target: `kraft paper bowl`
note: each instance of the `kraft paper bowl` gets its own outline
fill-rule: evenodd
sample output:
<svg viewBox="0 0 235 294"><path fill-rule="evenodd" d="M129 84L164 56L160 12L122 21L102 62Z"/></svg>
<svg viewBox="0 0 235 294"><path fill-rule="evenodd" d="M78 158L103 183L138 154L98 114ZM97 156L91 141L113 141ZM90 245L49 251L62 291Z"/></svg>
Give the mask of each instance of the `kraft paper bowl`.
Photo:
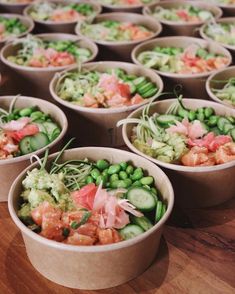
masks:
<svg viewBox="0 0 235 294"><path fill-rule="evenodd" d="M76 66L71 69L55 75L50 84L50 92L54 100L68 109L73 111L74 115L74 119L72 119L71 125L76 125L76 134L81 142L86 145L119 146L123 145L123 142L120 129L116 128L117 121L126 117L135 109L139 108L143 103L130 106L126 106L117 108L95 108L83 107L64 100L57 95L56 89L58 84L58 80L66 73L76 71L77 67ZM144 101L145 105L150 99L158 98L157 97L163 90L163 84L161 78L153 71L133 64L120 62L94 62L92 63L84 64L82 68L104 72L108 69L120 68L126 71L127 73L146 77L158 86L158 93ZM71 118L73 116L69 115L67 116Z"/></svg>
<svg viewBox="0 0 235 294"><path fill-rule="evenodd" d="M6 45L5 45L0 54L2 62L12 71L23 77L25 81L30 83L34 92L37 91L38 96L46 95L45 99L50 94L48 89L50 80L51 80L56 72L62 71L72 66L71 65L67 66L40 68L25 66L18 65L8 60L7 58L12 55L15 56L16 52L20 47L20 44L15 44L12 42ZM40 34L36 36L44 40L68 40L76 42L82 48L88 48L91 52L91 56L86 62L93 60L96 56L98 52L97 46L92 42L86 39L80 38L75 35L67 34L59 34Z"/></svg>
<svg viewBox="0 0 235 294"><path fill-rule="evenodd" d="M13 220L22 234L25 244L28 257L32 265L46 278L54 282L64 286L78 289L95 290L113 287L124 283L136 277L144 272L153 262L157 253L164 224L167 220L173 208L174 196L172 187L170 182L166 175L155 165L149 161L141 157L129 152L116 149L97 147L86 147L82 148L71 149L65 152L62 160L81 159L87 158L95 161L104 158L115 163L122 161L130 161L136 166L141 167L154 177L156 185L168 206L165 214L161 220L151 229L140 235L132 239L114 244L107 245L87 246L76 246L64 244L49 240L33 232L24 225L20 220L17 215L18 204L20 193L22 189L22 180L25 178L27 171L35 167L35 164L30 166L19 175L13 184L10 191L8 204L10 213ZM55 158L55 153L49 159Z"/></svg>
<svg viewBox="0 0 235 294"><path fill-rule="evenodd" d="M130 5L115 5L103 4L102 1L98 1L100 0L96 1L98 2L102 5L105 10L105 11L112 12L129 12L140 13L142 11L143 7L148 7L150 5L155 4L161 1L159 0L152 0L151 3L146 5L147 4Z"/></svg>
<svg viewBox="0 0 235 294"><path fill-rule="evenodd" d="M207 24L204 24L200 29L200 34L202 38L208 41L215 41L205 33L205 30L207 26ZM226 18L222 18L216 21L216 23L227 24L231 23L235 24L235 17L228 17ZM235 53L235 45L229 45L221 42L217 42L219 43L224 47L230 50L233 56Z"/></svg>
<svg viewBox="0 0 235 294"><path fill-rule="evenodd" d="M179 0L175 1L165 1L152 5L143 8L143 14L146 15L154 17L154 18L162 23L163 27L163 32L168 35L177 36L195 36L197 33L197 29L206 22L202 21L194 22L180 22L174 21L162 20L155 18L152 14L156 7L160 6L161 7L165 9L175 8L182 7L182 5L192 5L199 8L204 9L212 13L214 17L214 19L219 19L222 15L222 11L219 7L205 3L206 2L192 1L188 1Z"/></svg>
<svg viewBox="0 0 235 294"><path fill-rule="evenodd" d="M162 32L162 28L161 24L152 18L147 16L142 15L133 13L123 13L107 13L99 15L94 19L92 23L96 23L101 22L107 20L111 20L125 22L131 22L138 25L142 25L151 30L154 33L149 37L141 40L131 41L117 41L113 42L109 41L104 41L92 39L95 43L99 45L100 52L105 56L106 60L109 58L122 61L129 61L131 52L136 45L142 42L153 38L158 36ZM76 34L80 36L87 37L83 35L80 29L83 22L77 24L75 30Z"/></svg>
<svg viewBox="0 0 235 294"><path fill-rule="evenodd" d="M24 8L32 2L25 0L25 2L19 3L5 3L1 1L0 2L0 10L8 13L22 14L24 9L26 9Z"/></svg>
<svg viewBox="0 0 235 294"><path fill-rule="evenodd" d="M60 109L60 108L53 104L38 98L23 96L21 96L16 100L15 107L19 108L30 107L37 105L43 112L50 114L53 119L58 123L61 128L61 132L59 136L55 140L45 147L38 150L34 153L39 156L43 154L48 147L52 150L58 150L58 146L61 141L65 135L67 130L67 119L64 113ZM8 192L12 184L15 179L19 174L23 170L30 164L30 158L33 153L21 156L9 159L0 160L0 181L1 185L0 194L0 202L7 201ZM0 107L8 109L11 103L15 96L0 96Z"/></svg>
<svg viewBox="0 0 235 294"><path fill-rule="evenodd" d="M59 22L49 21L43 21L34 19L30 16L30 12L35 4L35 3L30 4L32 5L27 6L24 10L24 15L25 15L31 18L35 23L35 28L38 32L43 33L47 32L50 33L60 33L73 34L77 21L63 21ZM67 5L71 3L87 3L93 6L94 11L94 15L91 16L91 19L97 15L101 13L101 7L95 0L94 2L90 1L82 1L76 2L75 0L72 0L68 1L49 1L49 2L61 4L67 4ZM40 1L38 2L42 2L44 1Z"/></svg>
<svg viewBox="0 0 235 294"><path fill-rule="evenodd" d="M228 62L225 67L229 66L232 61L232 57L228 50L224 48L219 44L215 42L211 42L196 38L180 36L175 37L166 37L154 39L143 43L135 47L132 53L132 59L134 63L141 65L137 58L141 52L151 50L156 46L165 47L172 46L186 48L192 44L196 44L203 48L209 49L209 52L220 54L228 58ZM176 85L182 85L183 89L184 96L190 97L201 98L207 98L207 94L205 88L205 83L208 76L213 73L217 71L217 70L196 74L180 74L176 73L164 72L157 70L155 71L163 77L164 84L168 86L168 90L172 92ZM219 69L223 69L223 67Z"/></svg>
<svg viewBox="0 0 235 294"><path fill-rule="evenodd" d="M10 36L0 41L0 49L8 42L17 38L23 37L24 36L31 32L34 28L34 22L29 18L28 17L16 14L8 14L6 13L2 14L1 12L0 16L3 17L10 19L15 18L19 19L27 28L28 29L24 32L18 35L12 36Z"/></svg>
<svg viewBox="0 0 235 294"><path fill-rule="evenodd" d="M225 100L222 100L217 97L213 92L211 89L212 88L218 89L222 89L226 83L226 81L230 79L231 78L235 77L235 66L231 66L216 73L208 77L206 84L206 89L208 94L211 99L224 105L233 108L235 108L235 106Z"/></svg>
<svg viewBox="0 0 235 294"><path fill-rule="evenodd" d="M219 7L223 10L223 14L226 16L234 16L235 14L235 5L233 4L226 4L218 3L221 1L216 0L212 1L214 0L210 0L210 2L213 2L211 3Z"/></svg>
<svg viewBox="0 0 235 294"><path fill-rule="evenodd" d="M235 183L234 179L235 169L235 160L221 165L206 167L190 167L174 164L162 162L147 155L135 148L131 142L130 137L131 137L132 129L136 124L125 124L122 129L123 139L130 150L144 157L161 167L169 177L173 185L176 197L176 201L183 207L189 208L208 207L218 205L230 199L235 196ZM191 109L195 109L201 107L213 107L218 115L230 115L235 117L235 110L214 102L196 99L184 99L183 102L185 106ZM176 98L167 100L156 102L151 105L150 114L157 112L160 113L164 113L172 103L176 101ZM143 106L129 115L128 118L140 118L143 108Z"/></svg>

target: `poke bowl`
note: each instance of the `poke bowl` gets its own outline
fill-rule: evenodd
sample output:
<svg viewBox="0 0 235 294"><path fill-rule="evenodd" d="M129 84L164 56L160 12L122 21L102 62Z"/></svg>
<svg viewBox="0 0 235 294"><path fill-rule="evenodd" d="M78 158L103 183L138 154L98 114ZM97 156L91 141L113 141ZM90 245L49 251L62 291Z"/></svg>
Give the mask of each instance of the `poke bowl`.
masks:
<svg viewBox="0 0 235 294"><path fill-rule="evenodd" d="M185 1L180 0L176 1L166 1L155 4L150 6L143 9L143 14L153 17L158 21L162 23L163 27L163 31L166 35L170 35L175 36L175 35L184 36L196 36L198 28L212 18L217 19L222 16L222 11L219 7L202 2L192 1Z"/></svg>
<svg viewBox="0 0 235 294"><path fill-rule="evenodd" d="M26 35L32 31L34 27L34 25L33 21L29 18L21 15L15 14L0 14L0 25L1 29L0 38L0 48L2 48L6 43L7 42L13 39Z"/></svg>
<svg viewBox="0 0 235 294"><path fill-rule="evenodd" d="M214 102L196 99L182 99L169 99L153 103L148 110L144 110L144 106L135 111L125 120L118 124L123 124L123 137L126 144L130 150L150 160L162 168L169 177L173 185L176 197L176 201L184 208L190 208L209 207L218 205L234 197L235 193L234 172L235 174L235 127L235 110ZM145 122L145 130L142 129Z"/></svg>
<svg viewBox="0 0 235 294"><path fill-rule="evenodd" d="M177 37L167 37L159 38L145 42L135 47L132 53L132 59L134 63L153 69L164 78L164 84L168 85L170 92L177 85L182 85L184 96L193 97L207 98L207 94L205 90L205 86L206 78L211 74L230 65L232 58L228 50L224 48L216 42L211 42L196 38L179 36Z"/></svg>
<svg viewBox="0 0 235 294"><path fill-rule="evenodd" d="M74 67L55 75L50 84L50 93L57 103L61 104L74 113L74 120L71 114L68 116L74 121L70 125L76 125L76 133L81 143L86 145L121 146L123 143L121 131L116 128L117 121L127 116L132 111L141 105L146 103L151 99L157 98L161 93L163 89L163 84L161 79L155 72L133 64L120 62L95 62L86 64L80 68Z"/></svg>
<svg viewBox="0 0 235 294"><path fill-rule="evenodd" d="M65 151L55 165L63 163L68 168L72 168L71 164L78 166L79 171L84 166L79 181L82 188L68 188L66 180L59 179L61 189L67 191L59 201L61 208L54 206L53 196L48 189L43 191L37 190L38 195L42 193L48 198L44 203L40 203L43 198L37 196L33 205L37 210L31 210L31 197L29 193L29 203L22 204L22 196L28 193L22 185L28 179L27 172L32 175L36 173L40 167L38 164L33 164L22 172L15 181L9 194L9 210L13 220L21 232L24 240L28 257L32 265L47 279L64 286L78 289L95 290L113 287L124 283L143 273L153 262L157 252L164 224L167 220L173 208L174 196L171 184L167 177L157 166L145 159L132 153L116 149L96 147L84 147ZM118 177L117 173L113 175L113 171L122 170L118 173L126 174L125 167L128 172L132 171L135 176L140 172L153 188L131 186L124 188L119 187L107 191L108 182L104 186L103 181L99 184L91 182L98 173L108 171L107 179ZM63 220L68 223L62 228L58 222L56 225L58 234L54 234L51 225L55 228L55 218L53 226L52 219L48 219L51 235L44 230L45 223L41 224L41 233L36 228L36 223L30 225L27 221L27 217L31 217L41 206L47 206L58 212L63 214ZM53 169L51 175L54 180L58 179L58 173L54 168L57 154L48 157L46 169L41 168L41 172L47 176L47 172ZM143 205L141 209L146 216L140 216L140 207L132 204L133 200L122 199L121 197L125 191L131 191L132 196L138 201L140 194L145 196L141 201ZM156 210L156 218L150 221L149 214L150 209ZM80 194L88 195L89 190L89 205L86 200L81 202ZM66 214L63 209L68 205L70 201L70 207ZM114 208L116 208L113 219L109 217ZM88 163L98 168L90 169ZM105 196L109 197L106 204L104 204ZM129 175L125 181L132 182ZM71 212L71 205L77 206ZM141 222L141 225L134 224L134 221ZM150 180L154 180L154 184L150 184ZM158 200L156 196L156 188L158 193ZM27 214L27 206L30 210ZM62 168L60 175L64 172Z"/></svg>
<svg viewBox="0 0 235 294"><path fill-rule="evenodd" d="M0 0L0 10L8 13L21 14L26 6L33 2L35 0Z"/></svg>
<svg viewBox="0 0 235 294"><path fill-rule="evenodd" d="M200 34L202 38L209 41L210 40L220 43L223 46L231 51L232 55L234 55L235 51L235 32L234 34L235 26L235 18L233 17L229 17L225 18L222 18L216 21L211 21L206 24L203 25L200 29Z"/></svg>
<svg viewBox="0 0 235 294"><path fill-rule="evenodd" d="M132 13L106 13L96 17L91 23L83 22L78 23L75 29L76 34L88 38L98 44L100 48L100 51L105 58L110 58L124 61L128 61L130 58L131 51L136 45L145 40L147 40L157 36L160 34L162 29L161 24L150 17Z"/></svg>
<svg viewBox="0 0 235 294"><path fill-rule="evenodd" d="M235 1L233 0L209 0L208 3L212 3L211 4L219 6L223 11L225 16L234 16L235 12Z"/></svg>
<svg viewBox="0 0 235 294"><path fill-rule="evenodd" d="M234 79L235 75L235 66L230 67L210 76L207 81L206 84L206 88L207 92L211 99L212 99L217 102L221 103L232 108L235 108L235 93L234 95L235 89Z"/></svg>
<svg viewBox="0 0 235 294"><path fill-rule="evenodd" d="M76 25L78 21L82 21L92 19L101 12L101 6L95 2L87 1L81 1L77 2L72 0L70 1L37 1L26 7L24 11L24 14L32 19L35 23L35 27L37 31L43 33L47 32L54 33L68 33L73 34Z"/></svg>
<svg viewBox="0 0 235 294"><path fill-rule="evenodd" d="M91 61L96 57L98 50L96 45L92 42L85 39L79 38L75 35L65 34L58 34L41 34L32 36L30 35L26 37L7 44L1 51L1 60L6 66L24 78L28 82L35 86L39 92L48 93L48 89L49 83L55 73L63 70L77 63L81 63Z"/></svg>
<svg viewBox="0 0 235 294"><path fill-rule="evenodd" d="M36 98L24 96L19 97L9 96L0 96L0 118L1 122L0 133L0 178L1 184L0 201L7 201L7 196L11 185L20 172L30 164L30 157L33 152L37 155L41 155L47 147L55 151L56 151L67 130L67 119L63 112L56 106L44 100Z"/></svg>
<svg viewBox="0 0 235 294"><path fill-rule="evenodd" d="M136 0L132 1L126 0L99 0L96 2L98 2L104 7L105 11L114 12L132 12L137 13L141 12L142 8L147 6L147 7L152 4L158 3L161 0Z"/></svg>

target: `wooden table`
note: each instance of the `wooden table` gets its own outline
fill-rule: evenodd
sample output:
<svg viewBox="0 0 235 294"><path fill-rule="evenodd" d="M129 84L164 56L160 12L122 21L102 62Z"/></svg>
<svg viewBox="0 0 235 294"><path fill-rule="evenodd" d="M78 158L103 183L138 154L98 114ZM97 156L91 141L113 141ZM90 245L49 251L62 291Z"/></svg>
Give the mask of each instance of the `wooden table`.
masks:
<svg viewBox="0 0 235 294"><path fill-rule="evenodd" d="M164 236L161 241L160 251L155 262L144 274L128 283L115 288L97 291L82 291L70 289L57 285L41 276L31 265L26 255L24 244L20 233L12 221L8 212L6 203L0 203L0 293L5 294L14 293L18 294L57 293L61 294L74 293L79 293L126 294L137 293L182 294L186 293L193 294L231 294L235 292L235 198L233 200L219 207L201 210L191 210L183 211L176 207L164 231Z"/></svg>

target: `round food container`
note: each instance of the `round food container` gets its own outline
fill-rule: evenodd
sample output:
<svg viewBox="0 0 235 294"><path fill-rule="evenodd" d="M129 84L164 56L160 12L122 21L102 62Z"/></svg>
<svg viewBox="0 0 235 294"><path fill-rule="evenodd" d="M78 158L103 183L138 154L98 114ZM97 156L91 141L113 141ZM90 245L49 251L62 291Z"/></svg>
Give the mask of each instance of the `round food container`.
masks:
<svg viewBox="0 0 235 294"><path fill-rule="evenodd" d="M211 4L219 6L223 11L224 16L234 16L235 14L235 2L233 0L232 1L224 0L209 0L209 4L210 2ZM233 1L233 3L231 2Z"/></svg>
<svg viewBox="0 0 235 294"><path fill-rule="evenodd" d="M15 107L20 108L31 107L37 105L41 111L50 114L53 119L58 123L61 128L61 132L59 136L55 140L45 147L38 150L33 154L42 155L45 151L48 148L55 151L58 150L59 144L62 140L66 133L67 129L67 120L65 115L60 109L60 108L53 104L41 99L26 96L22 96L17 99L15 103ZM21 171L27 167L30 163L31 154L28 154L8 159L4 159L0 160L0 178L1 186L0 197L0 201L7 201L8 194L10 187L15 179ZM0 108L8 108L15 97L13 96L0 96Z"/></svg>
<svg viewBox="0 0 235 294"><path fill-rule="evenodd" d="M22 66L8 60L8 56L14 56L19 49L21 44L16 44L12 42L6 45L5 45L1 52L1 61L10 69L18 74L23 77L27 85L29 81L33 92L37 91L38 96L46 95L45 99L50 99L49 95L49 91L48 89L50 80L51 80L56 72L62 71L71 66L71 64L66 66L44 67L38 67ZM75 35L65 34L40 34L35 36L43 40L51 41L64 40L73 41L80 46L78 47L89 49L91 53L91 55L86 62L91 61L95 58L98 52L97 46L92 42L86 39L79 38Z"/></svg>
<svg viewBox="0 0 235 294"><path fill-rule="evenodd" d="M17 0L13 2L9 2L5 0L0 0L0 9L1 11L9 13L22 14L24 8L32 2L32 0L18 1Z"/></svg>
<svg viewBox="0 0 235 294"><path fill-rule="evenodd" d="M132 50L135 46L143 41L156 37L161 33L162 27L160 23L150 17L132 13L123 13L108 13L102 14L96 17L91 24L95 24L100 22L109 20L113 21L117 21L130 23L130 22L136 25L141 25L152 31L154 33L149 37L143 39L132 41L104 41L92 39L92 40L99 45L100 51L100 58L107 60L109 57L111 60L130 61L130 55ZM87 37L82 34L81 30L82 22L77 24L75 30L76 34L80 36Z"/></svg>
<svg viewBox="0 0 235 294"><path fill-rule="evenodd" d="M23 224L17 215L19 197L22 190L22 181L25 177L28 170L32 170L36 165L35 163L23 171L17 178L11 188L9 195L9 210L13 220L21 232L24 240L28 257L32 265L45 277L54 282L64 286L78 289L95 290L113 287L124 283L136 277L144 272L153 262L157 253L164 224L168 219L173 207L174 197L173 190L170 182L166 175L155 165L144 158L129 152L116 149L97 147L84 147L65 151L62 160L82 159L87 158L91 160L106 159L114 163L125 161L130 161L135 165L141 167L154 177L155 182L162 197L167 203L167 208L166 212L160 221L150 229L137 237L117 243L108 245L84 246L78 246L65 244L47 239L33 232ZM49 161L55 158L56 153L49 157Z"/></svg>
<svg viewBox="0 0 235 294"><path fill-rule="evenodd" d="M197 38L179 36L177 37L167 37L159 38L145 42L136 46L132 52L132 58L133 62L139 65L143 65L139 62L138 57L141 52L153 50L156 46L163 47L179 47L184 49L194 44L202 48L207 49L211 53L221 54L226 57L228 61L226 67L230 65L232 61L232 57L228 50L224 48L216 42L211 42L207 41ZM208 76L218 70L214 70L201 73L190 74L186 74L172 73L168 71L164 71L156 70L157 73L163 77L164 85L168 85L168 91L174 92L172 91L176 85L181 85L185 97L198 97L207 99L208 97L205 88L205 83ZM223 67L219 68L222 69Z"/></svg>
<svg viewBox="0 0 235 294"><path fill-rule="evenodd" d="M109 1L101 0L96 1L98 2L104 7L105 11L112 12L127 12L140 13L143 8L143 7L147 7L150 5L160 2L160 0L149 0L147 4L146 2L148 1L142 1L142 4L132 4L134 3L129 4L127 0L127 4L108 4L112 1L107 2ZM141 2L140 0L139 2Z"/></svg>
<svg viewBox="0 0 235 294"><path fill-rule="evenodd" d="M20 21L27 29L26 31L18 35L12 36L10 36L4 39L0 40L0 49L9 41L13 40L17 38L22 37L26 35L32 31L34 27L34 22L29 18L28 17L16 14L0 14L0 17L5 17L3 18L11 19L15 18L20 20Z"/></svg>
<svg viewBox="0 0 235 294"><path fill-rule="evenodd" d="M133 127L136 124L124 124L122 131L124 141L130 150L146 158L161 167L169 177L173 185L176 197L176 201L183 207L189 208L208 207L218 205L234 197L235 195L235 184L234 180L235 168L235 160L227 163L213 166L205 166L191 167L168 163L155 159L145 154L134 147L131 141L131 136ZM187 108L194 109L201 107L213 107L218 115L230 115L235 117L235 110L214 102L196 99L184 99L184 104ZM156 102L151 105L149 114L151 115L156 112L161 114L166 112L169 107L176 99L170 99L162 101ZM141 116L144 106L130 114L127 118L138 118Z"/></svg>
<svg viewBox="0 0 235 294"><path fill-rule="evenodd" d="M163 84L161 78L153 71L133 64L120 62L94 62L92 63L84 64L81 69L90 70L96 70L102 72L112 69L119 68L123 70L128 74L137 76L138 77L145 77L158 87L158 92L153 95L140 104L136 104L129 106L106 108L95 108L76 105L59 97L57 92L58 82L61 82L63 76L69 73L77 71L77 66L55 75L50 84L50 92L53 98L60 104L73 111L74 115L74 119L71 114L67 116L72 119L71 125L76 125L76 134L79 138L79 140L82 144L91 145L120 146L124 143L121 134L121 130L116 128L116 124L119 120L124 118L141 105L146 104L151 99L157 98L159 94L163 91Z"/></svg>
<svg viewBox="0 0 235 294"><path fill-rule="evenodd" d="M169 36L169 35L176 36L176 35L181 36L195 36L197 33L197 29L204 23L208 21L208 19L203 20L199 21L173 21L162 19L158 19L153 16L153 12L154 12L157 6L163 9L176 9L188 5L210 12L213 16L214 19L219 19L222 15L222 10L218 7L203 2L191 1L186 1L178 0L176 1L166 1L155 4L148 7L143 7L143 15L151 16L162 23L163 27L163 33Z"/></svg>
<svg viewBox="0 0 235 294"><path fill-rule="evenodd" d="M78 21L60 21L44 20L46 21L41 20L37 20L33 18L30 14L32 11L34 6L41 2L45 2L43 1L37 1L28 6L24 9L24 15L25 15L31 18L35 23L35 28L37 32L44 33L46 32L51 33L61 33L72 34L74 33L75 25L76 25ZM97 15L101 13L101 6L95 2L89 1L90 2L85 1L81 1L77 2L73 0L69 0L71 1L48 1L48 3L58 4L62 5L77 4L88 4L92 6L93 8L94 13L89 17L88 18L92 19Z"/></svg>
<svg viewBox="0 0 235 294"><path fill-rule="evenodd" d="M216 89L221 90L228 83L229 79L234 78L235 78L235 66L231 66L216 73L210 76L207 80L206 85L206 89L208 94L211 99L215 101L235 109L235 102L232 103L231 99L230 101L231 96L227 97L222 95L221 98L217 97L217 96L212 89ZM232 96L234 94L230 91L229 91Z"/></svg>

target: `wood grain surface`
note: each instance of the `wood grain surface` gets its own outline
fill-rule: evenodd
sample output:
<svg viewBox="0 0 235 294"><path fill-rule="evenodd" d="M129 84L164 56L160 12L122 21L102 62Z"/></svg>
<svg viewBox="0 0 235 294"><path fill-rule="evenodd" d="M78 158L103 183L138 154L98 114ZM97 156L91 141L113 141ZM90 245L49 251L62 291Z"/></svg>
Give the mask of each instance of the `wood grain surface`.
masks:
<svg viewBox="0 0 235 294"><path fill-rule="evenodd" d="M198 209L183 211L176 207L165 229L161 243L159 253L154 263L144 274L128 283L115 288L97 291L82 291L70 289L57 285L41 276L32 266L29 261L26 254L24 244L20 233L12 221L8 212L6 203L0 203L0 294L32 294L43 293L50 294L54 293L63 294L75 293L82 294L88 293L107 294L156 293L163 294L182 294L186 293L193 294L235 294L235 198L231 201L218 207L201 210Z"/></svg>

